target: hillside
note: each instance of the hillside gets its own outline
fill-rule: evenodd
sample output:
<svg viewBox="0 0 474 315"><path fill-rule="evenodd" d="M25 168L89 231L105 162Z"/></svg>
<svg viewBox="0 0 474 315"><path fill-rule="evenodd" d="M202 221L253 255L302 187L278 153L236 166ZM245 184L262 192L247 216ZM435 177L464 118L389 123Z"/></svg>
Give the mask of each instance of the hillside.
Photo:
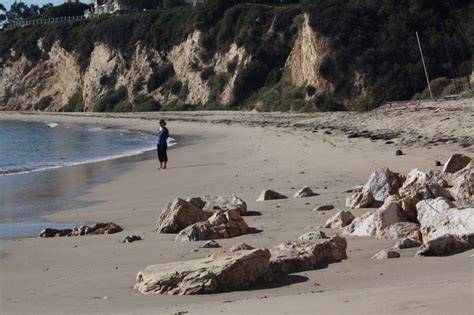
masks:
<svg viewBox="0 0 474 315"><path fill-rule="evenodd" d="M436 95L456 93L456 89L448 78L456 77L459 86L466 85L472 72L473 7L466 1L430 1L426 0L406 1L373 0L359 1L318 1L314 4L267 5L214 0L194 10L181 7L159 11L149 11L120 16L110 16L81 22L44 25L0 32L0 110L92 111L140 111L189 109L231 109L288 110L303 111L349 109L365 110L377 107L385 101L402 100L423 96L426 83L414 31L419 33L430 78L433 82Z"/></svg>

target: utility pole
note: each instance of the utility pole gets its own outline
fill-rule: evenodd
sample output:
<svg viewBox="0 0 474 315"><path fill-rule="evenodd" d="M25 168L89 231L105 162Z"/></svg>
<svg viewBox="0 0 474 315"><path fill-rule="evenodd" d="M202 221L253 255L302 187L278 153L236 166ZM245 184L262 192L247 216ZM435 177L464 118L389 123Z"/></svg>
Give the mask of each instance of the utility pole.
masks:
<svg viewBox="0 0 474 315"><path fill-rule="evenodd" d="M432 91L431 90L429 78L426 67L423 54L421 45L418 33L416 30L416 35L419 48L421 57L424 70L427 82L430 95L430 98L433 99Z"/></svg>

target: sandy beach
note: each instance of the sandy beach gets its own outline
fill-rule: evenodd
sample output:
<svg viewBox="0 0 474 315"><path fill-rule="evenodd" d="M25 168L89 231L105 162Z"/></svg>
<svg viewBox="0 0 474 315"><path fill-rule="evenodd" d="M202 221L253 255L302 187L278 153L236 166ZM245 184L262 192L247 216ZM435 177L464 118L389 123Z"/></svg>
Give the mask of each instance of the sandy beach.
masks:
<svg viewBox="0 0 474 315"><path fill-rule="evenodd" d="M84 123L127 128L155 132L160 118L167 119L171 135L183 140L169 152L169 170L159 172L157 160L151 159L131 163L128 170L95 187L80 197L80 201L96 201L92 206L52 214L46 218L53 221L114 222L123 227L123 232L111 235L42 239L38 238L22 239L0 243L0 313L7 314L330 314L470 314L474 311L474 287L473 250L452 256L415 258L416 248L400 250L400 259L370 260L374 253L394 246L394 240L347 236L349 258L326 268L298 273L282 277L271 283L254 286L242 291L198 296L143 295L133 289L137 272L149 265L200 258L242 242L258 247L271 247L317 229L339 210L346 209L343 190L365 183L374 170L387 166L392 170L406 174L415 167L424 171L441 168L435 166L434 161L446 161L454 152L474 156L474 99L455 102L428 103L416 108L386 109L366 113L271 114L224 112L129 114L94 114L0 113L0 119ZM202 242L175 243L173 234L157 234L153 229L162 209L176 197L235 194L245 200L254 215L245 217L246 222L256 232L235 238L218 240L223 249L201 249ZM262 189L272 189L290 196L306 184L320 195L308 198L255 202ZM143 241L127 244L120 243L122 237L133 234L143 236ZM335 210L314 212L313 207L333 203ZM341 232L333 229L322 229L329 237ZM354 215L362 215L367 209L351 210ZM397 149L403 150L404 156L394 155Z"/></svg>

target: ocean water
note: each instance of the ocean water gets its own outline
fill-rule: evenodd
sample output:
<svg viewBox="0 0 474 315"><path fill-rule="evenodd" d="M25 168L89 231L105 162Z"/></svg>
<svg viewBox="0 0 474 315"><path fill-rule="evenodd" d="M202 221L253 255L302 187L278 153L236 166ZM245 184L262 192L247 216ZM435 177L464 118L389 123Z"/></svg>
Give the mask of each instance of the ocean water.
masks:
<svg viewBox="0 0 474 315"><path fill-rule="evenodd" d="M30 122L0 121L0 239L36 236L45 227L63 228L76 226L78 223L45 222L39 217L53 212L88 205L88 203L75 201L75 198L93 185L105 181L110 177L126 169L129 163L153 157L156 146L155 136L146 133L119 128L106 128L98 126L58 124L50 122L37 123ZM171 139L171 147L175 142Z"/></svg>

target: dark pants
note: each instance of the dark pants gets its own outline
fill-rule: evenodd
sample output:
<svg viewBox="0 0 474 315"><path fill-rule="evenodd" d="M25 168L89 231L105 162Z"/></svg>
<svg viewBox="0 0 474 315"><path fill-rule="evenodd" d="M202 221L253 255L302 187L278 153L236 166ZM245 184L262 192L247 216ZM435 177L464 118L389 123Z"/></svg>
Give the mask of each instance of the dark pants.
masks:
<svg viewBox="0 0 474 315"><path fill-rule="evenodd" d="M168 161L167 152L167 144L158 144L157 146L157 150L158 158L160 162L166 162Z"/></svg>

